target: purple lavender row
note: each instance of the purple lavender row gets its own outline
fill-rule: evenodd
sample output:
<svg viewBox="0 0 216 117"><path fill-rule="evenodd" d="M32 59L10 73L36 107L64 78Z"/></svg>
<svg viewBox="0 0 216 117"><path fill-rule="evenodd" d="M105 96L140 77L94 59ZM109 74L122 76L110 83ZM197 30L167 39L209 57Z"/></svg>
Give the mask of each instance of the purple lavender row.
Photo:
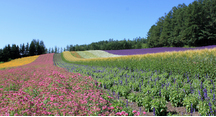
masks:
<svg viewBox="0 0 216 117"><path fill-rule="evenodd" d="M205 48L209 49L216 48L216 45L209 45L211 46L206 46L193 48L189 48L175 47L161 47L153 48L137 49L132 49L116 50L104 50L104 51L112 54L123 55L131 55L142 54L153 53L157 53L169 51L169 52L174 51L181 51L190 50L201 49L205 49Z"/></svg>

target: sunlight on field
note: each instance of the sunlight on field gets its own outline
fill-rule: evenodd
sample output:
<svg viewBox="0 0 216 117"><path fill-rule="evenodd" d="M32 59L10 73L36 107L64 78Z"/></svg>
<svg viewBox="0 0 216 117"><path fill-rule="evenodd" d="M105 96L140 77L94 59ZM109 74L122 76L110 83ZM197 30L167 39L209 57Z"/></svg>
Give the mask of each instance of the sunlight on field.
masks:
<svg viewBox="0 0 216 117"><path fill-rule="evenodd" d="M38 55L29 57L19 58L8 62L2 63L0 65L0 70L2 68L15 67L25 65L30 63L36 60L39 56L40 55Z"/></svg>
<svg viewBox="0 0 216 117"><path fill-rule="evenodd" d="M63 56L66 60L71 61L82 60L84 58L78 58L72 55L71 54L69 51L64 51L63 54Z"/></svg>
<svg viewBox="0 0 216 117"><path fill-rule="evenodd" d="M194 55L203 56L207 54L214 54L212 55L216 56L216 48L213 49L209 49L195 50L180 51L176 52L177 51L170 52L154 53L148 54L132 55L117 57L101 58L93 58L89 59L77 58L71 55L70 52L66 51L67 52L63 52L64 58L69 61L95 61L93 60L100 61L115 60L118 59L116 60L132 59L136 59L140 60L144 58L151 58L160 57L164 58L172 56L173 57L177 58L181 56L187 56L187 58L192 58L196 56Z"/></svg>

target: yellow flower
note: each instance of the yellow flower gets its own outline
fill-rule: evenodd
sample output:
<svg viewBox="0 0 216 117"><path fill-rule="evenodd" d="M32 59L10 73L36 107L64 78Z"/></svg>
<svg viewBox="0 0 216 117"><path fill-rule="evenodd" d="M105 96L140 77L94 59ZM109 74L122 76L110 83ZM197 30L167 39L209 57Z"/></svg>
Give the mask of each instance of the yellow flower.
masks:
<svg viewBox="0 0 216 117"><path fill-rule="evenodd" d="M216 56L216 48L212 48L214 49L207 49L195 50L179 51L178 52L174 51L170 52L154 53L147 54L133 55L123 56L117 57L101 58L93 58L87 59L83 58L79 58L72 56L70 52L68 51L63 52L63 56L66 60L71 61L84 61L88 62L93 61L107 61L105 62L112 61L121 61L127 59L131 60L144 61L146 59L150 59L159 58L164 59L168 57L174 58L178 58L184 56L189 59L189 58L200 57L206 57L207 59L207 55L213 54L212 55Z"/></svg>
<svg viewBox="0 0 216 117"><path fill-rule="evenodd" d="M30 63L36 60L39 56L40 55L35 55L37 56L33 56L21 58L15 59L11 61L0 64L0 70L2 68L15 67L25 65Z"/></svg>

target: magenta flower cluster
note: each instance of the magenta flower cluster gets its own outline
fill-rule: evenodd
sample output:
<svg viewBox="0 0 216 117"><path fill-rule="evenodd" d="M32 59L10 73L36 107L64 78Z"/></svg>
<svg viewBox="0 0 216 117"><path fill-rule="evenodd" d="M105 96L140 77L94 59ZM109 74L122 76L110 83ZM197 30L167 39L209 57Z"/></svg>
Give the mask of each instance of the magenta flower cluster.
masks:
<svg viewBox="0 0 216 117"><path fill-rule="evenodd" d="M60 115L65 116L87 116L100 115L104 116L111 115L116 115L114 108L110 102L102 98L103 92L104 91L100 90L95 86L93 78L89 76L83 76L80 74L67 72L65 69L57 67L53 65L53 54L45 54L39 56L35 61L27 65L21 66L16 68L1 70L0 73L0 116L9 116L7 115L16 116L47 116L51 115L58 116ZM128 115L125 112L124 115Z"/></svg>

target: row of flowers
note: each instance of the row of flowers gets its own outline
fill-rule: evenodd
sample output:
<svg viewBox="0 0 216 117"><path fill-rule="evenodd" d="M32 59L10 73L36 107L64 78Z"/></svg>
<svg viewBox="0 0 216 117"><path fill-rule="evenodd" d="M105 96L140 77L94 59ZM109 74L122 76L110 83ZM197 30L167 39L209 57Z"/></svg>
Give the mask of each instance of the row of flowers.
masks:
<svg viewBox="0 0 216 117"><path fill-rule="evenodd" d="M127 115L127 113L122 112L117 113L114 111L115 109L110 101L103 98L104 93L102 90L95 86L93 78L89 76L83 76L78 73L71 73L62 68L57 67L53 65L53 54L47 54L43 55L40 55L37 60L27 65L22 66L10 69L1 70L0 73L0 111L0 116L26 116L46 116L50 115L65 116L76 116L99 115L103 116L108 115ZM139 115L139 113L134 113L135 115Z"/></svg>
<svg viewBox="0 0 216 117"><path fill-rule="evenodd" d="M0 65L0 69L5 68L11 67L15 67L25 65L30 63L34 61L38 58L38 55L34 56L30 56L30 57L19 58L8 62L2 63Z"/></svg>

